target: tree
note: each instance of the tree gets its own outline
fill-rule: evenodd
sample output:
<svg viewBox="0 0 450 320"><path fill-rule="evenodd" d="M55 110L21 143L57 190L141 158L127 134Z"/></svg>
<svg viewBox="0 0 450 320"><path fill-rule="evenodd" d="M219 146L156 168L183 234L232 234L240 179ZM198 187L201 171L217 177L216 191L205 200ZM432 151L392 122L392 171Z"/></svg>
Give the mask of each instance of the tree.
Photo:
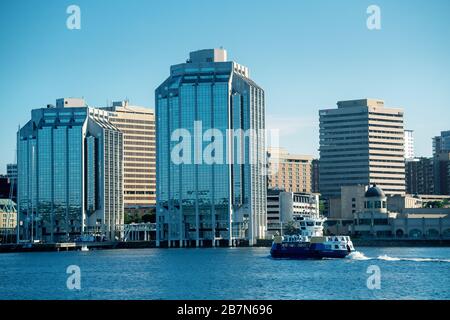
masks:
<svg viewBox="0 0 450 320"><path fill-rule="evenodd" d="M429 208L443 208L445 204L443 201L430 201L426 203L425 202L424 207Z"/></svg>
<svg viewBox="0 0 450 320"><path fill-rule="evenodd" d="M284 228L284 234L289 235L295 235L299 234L299 230L300 231L296 226L295 222L294 221L290 221L285 224L283 230Z"/></svg>
<svg viewBox="0 0 450 320"><path fill-rule="evenodd" d="M137 214L131 214L125 213L124 218L124 223L127 224L136 223L140 223L142 222L142 218Z"/></svg>

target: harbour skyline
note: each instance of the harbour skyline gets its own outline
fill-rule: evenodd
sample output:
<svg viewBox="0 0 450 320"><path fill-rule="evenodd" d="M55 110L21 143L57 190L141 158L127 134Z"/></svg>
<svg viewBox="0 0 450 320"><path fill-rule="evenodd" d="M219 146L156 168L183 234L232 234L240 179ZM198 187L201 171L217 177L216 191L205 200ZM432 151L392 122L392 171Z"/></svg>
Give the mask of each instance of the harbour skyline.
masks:
<svg viewBox="0 0 450 320"><path fill-rule="evenodd" d="M0 123L0 303L22 300L34 304L66 302L109 301L130 301L135 306L93 307L100 313L127 314L137 306L167 318L275 318L320 306L313 300L325 300L332 303L322 308L330 319L346 308L344 300L383 300L390 304L402 300L450 300L450 291L450 59L450 0L383 0L263 0L259 1L163 0L40 0L1 0L0 5L0 94L2 105Z"/></svg>
<svg viewBox="0 0 450 320"><path fill-rule="evenodd" d="M153 91L166 74L166 66L187 58L185 53L194 49L223 46L232 53L229 59L240 61L254 71L252 77L257 78L266 91L267 128L281 128L281 144L293 153L318 155L318 109L335 107L335 101L364 97L384 99L391 107L402 106L405 110L405 128L415 130L416 156L431 156L431 138L446 129L450 93L446 89L450 82L449 45L444 36L450 28L450 23L446 17L450 4L444 1L427 4L378 1L382 15L382 30L367 30L366 25L368 1L333 4L326 2L327 10L323 9L323 2L317 4L285 0L280 4L263 2L253 14L251 3L231 2L220 16L213 14L219 5L199 1L182 10L171 10L175 24L162 28L164 17L168 15L171 7L182 7L182 2L172 1L174 6L168 6L164 3L135 1L111 4L104 1L78 1L82 14L81 30L69 30L65 27L67 2L51 3L29 10L29 1L2 3L0 34L5 44L4 49L0 54L0 65L3 75L0 81L0 93L8 116L0 119L2 138L0 145L4 155L0 160L0 174L5 172L7 163L14 162L15 134L18 125L26 123L30 109L41 107L56 97L86 96L90 105L106 106L107 102L129 98L132 103L153 108ZM239 26L231 25L223 29L227 13L245 16L253 26L253 36L235 37L239 32ZM128 19L126 23L117 24L115 19L119 14ZM272 13L280 11L284 12L282 20ZM167 37L177 37L178 41L166 41ZM433 126L423 119L433 119ZM191 26L180 31L182 25Z"/></svg>

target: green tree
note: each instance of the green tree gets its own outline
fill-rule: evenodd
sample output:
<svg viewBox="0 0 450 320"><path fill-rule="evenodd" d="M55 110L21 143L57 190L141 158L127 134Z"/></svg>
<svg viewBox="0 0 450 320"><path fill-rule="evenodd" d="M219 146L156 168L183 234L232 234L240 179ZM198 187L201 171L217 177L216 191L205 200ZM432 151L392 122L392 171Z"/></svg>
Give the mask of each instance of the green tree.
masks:
<svg viewBox="0 0 450 320"><path fill-rule="evenodd" d="M299 234L299 230L300 231L296 226L296 225L294 221L289 221L283 226L284 232L284 234L289 235L295 235Z"/></svg>

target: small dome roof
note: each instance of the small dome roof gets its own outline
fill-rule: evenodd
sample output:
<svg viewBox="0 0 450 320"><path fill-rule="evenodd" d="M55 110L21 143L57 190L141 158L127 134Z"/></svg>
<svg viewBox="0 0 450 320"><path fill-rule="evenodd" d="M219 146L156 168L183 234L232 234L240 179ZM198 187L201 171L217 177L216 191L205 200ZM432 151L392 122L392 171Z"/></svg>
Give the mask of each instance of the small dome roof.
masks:
<svg viewBox="0 0 450 320"><path fill-rule="evenodd" d="M371 186L373 187L369 187L365 194L365 197L374 197L381 198L385 197L383 190L375 185Z"/></svg>

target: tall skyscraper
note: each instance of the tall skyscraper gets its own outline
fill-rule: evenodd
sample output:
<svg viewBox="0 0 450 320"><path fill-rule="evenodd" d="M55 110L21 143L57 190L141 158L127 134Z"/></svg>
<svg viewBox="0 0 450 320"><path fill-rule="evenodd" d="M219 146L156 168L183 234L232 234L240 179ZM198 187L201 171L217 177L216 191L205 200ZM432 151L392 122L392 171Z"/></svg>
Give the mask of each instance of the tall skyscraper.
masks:
<svg viewBox="0 0 450 320"><path fill-rule="evenodd" d="M313 157L308 155L289 154L284 148L268 148L268 162L269 166L268 175L268 186L272 189L276 188L281 189L287 192L305 192L310 193L312 184L312 165Z"/></svg>
<svg viewBox="0 0 450 320"><path fill-rule="evenodd" d="M441 136L435 136L433 139L433 154L434 156L438 155L442 152L450 152L450 130L448 131L442 131L440 135Z"/></svg>
<svg viewBox="0 0 450 320"><path fill-rule="evenodd" d="M406 175L406 194L419 194L430 195L435 193L434 182L434 167L433 158L422 157L422 158L407 159L405 165Z"/></svg>
<svg viewBox="0 0 450 320"><path fill-rule="evenodd" d="M265 237L267 216L266 208L265 145L264 134L245 134L265 128L265 102L264 91L249 78L249 69L232 61L227 61L227 52L222 49L209 49L191 52L188 62L171 66L170 76L155 90L157 126L157 241L160 246L167 242L169 246L199 246L232 245L238 241L248 241L252 245L256 239ZM184 144L184 149L179 149L180 144ZM184 159L179 162L178 156Z"/></svg>
<svg viewBox="0 0 450 320"><path fill-rule="evenodd" d="M109 120L108 112L88 107L83 99L67 98L56 100L56 106L49 105L45 108L32 110L31 119L18 133L18 206L20 226L20 239L32 240L37 239L49 242L72 241L79 236L89 234L112 240L122 237L122 226L124 221L123 208L123 135Z"/></svg>
<svg viewBox="0 0 450 320"><path fill-rule="evenodd" d="M155 207L156 203L156 154L155 131L155 120L154 111L151 109L129 105L128 101L113 102L112 107L104 108L111 112L109 121L123 133L124 155L124 199L125 213L130 214L141 214L149 213L151 209Z"/></svg>
<svg viewBox="0 0 450 320"><path fill-rule="evenodd" d="M379 185L388 194L405 194L404 134L403 119L403 109L385 108L383 100L363 99L362 100L342 101L337 103L338 109L320 110L320 191L323 197L340 197L340 187L348 185Z"/></svg>
<svg viewBox="0 0 450 320"><path fill-rule="evenodd" d="M413 130L405 130L404 137L404 143L405 155L405 159L412 159L415 157L414 146L414 141Z"/></svg>

